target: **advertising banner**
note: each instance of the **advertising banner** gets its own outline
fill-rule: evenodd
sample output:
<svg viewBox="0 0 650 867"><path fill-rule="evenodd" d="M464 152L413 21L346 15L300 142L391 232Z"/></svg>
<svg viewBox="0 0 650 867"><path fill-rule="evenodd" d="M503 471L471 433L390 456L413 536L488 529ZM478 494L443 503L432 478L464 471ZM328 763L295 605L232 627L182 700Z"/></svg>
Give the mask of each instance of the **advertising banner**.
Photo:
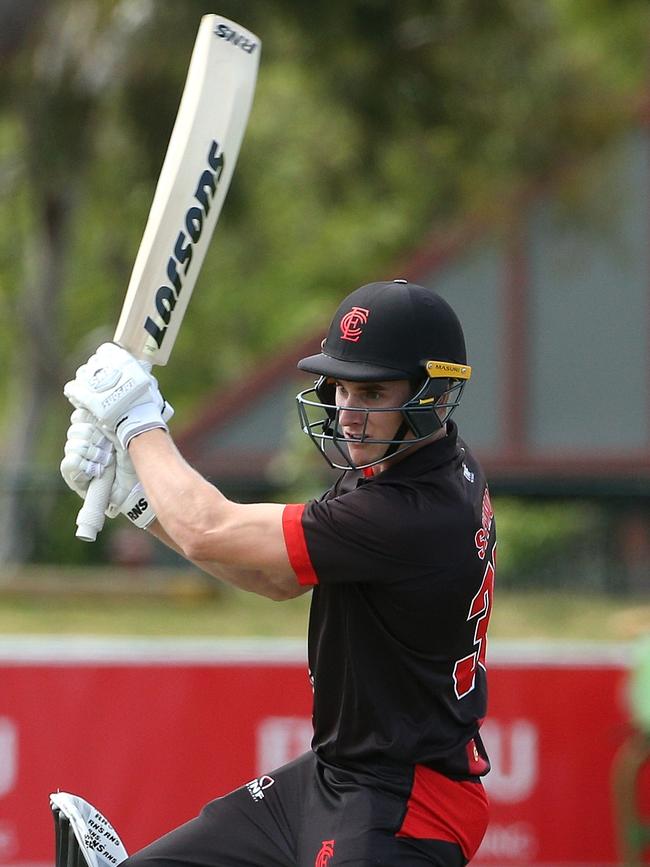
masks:
<svg viewBox="0 0 650 867"><path fill-rule="evenodd" d="M52 864L54 829L47 797L58 789L81 796L98 808L114 826L130 852L194 816L205 802L243 784L251 784L309 747L311 694L303 642L99 641L74 639L14 640L0 642L0 867ZM485 784L493 807L490 828L474 864L492 867L527 865L613 865L618 863L611 780L614 757L630 733L627 705L628 654L625 647L608 645L570 646L495 645L489 649L490 713L483 730L493 766Z"/></svg>

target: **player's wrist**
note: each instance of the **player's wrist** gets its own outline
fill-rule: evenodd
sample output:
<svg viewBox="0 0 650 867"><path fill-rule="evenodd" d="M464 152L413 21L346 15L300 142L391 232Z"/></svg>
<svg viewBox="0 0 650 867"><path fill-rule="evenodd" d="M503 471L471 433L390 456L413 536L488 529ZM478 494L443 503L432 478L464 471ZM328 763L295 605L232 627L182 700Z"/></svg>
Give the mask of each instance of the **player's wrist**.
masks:
<svg viewBox="0 0 650 867"><path fill-rule="evenodd" d="M109 518L116 517L117 514L123 514L132 524L140 529L145 529L155 520L156 516L155 512L151 505L142 485L138 481L119 505L113 504L109 505L106 513Z"/></svg>
<svg viewBox="0 0 650 867"><path fill-rule="evenodd" d="M168 427L163 417L163 408L158 403L150 402L132 407L124 417L118 421L115 430L115 434L121 447L126 450L131 440L142 433L159 428L168 432Z"/></svg>

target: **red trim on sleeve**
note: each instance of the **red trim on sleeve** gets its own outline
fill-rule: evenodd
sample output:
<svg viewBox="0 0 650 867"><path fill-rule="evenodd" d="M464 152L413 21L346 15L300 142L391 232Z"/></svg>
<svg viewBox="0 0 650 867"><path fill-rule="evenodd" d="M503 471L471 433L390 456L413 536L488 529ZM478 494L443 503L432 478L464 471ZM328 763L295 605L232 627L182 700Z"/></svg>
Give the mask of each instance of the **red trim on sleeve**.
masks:
<svg viewBox="0 0 650 867"><path fill-rule="evenodd" d="M319 583L318 577L313 567L309 553L302 525L302 516L305 508L304 504L289 504L284 507L282 518L282 524L285 543L290 563L297 577L299 583L303 586L315 585Z"/></svg>
<svg viewBox="0 0 650 867"><path fill-rule="evenodd" d="M403 823L396 836L420 839L436 839L455 843L460 846L466 859L471 860L480 845L488 825L488 800L483 785L479 782L453 780L424 766L416 765L414 779Z"/></svg>

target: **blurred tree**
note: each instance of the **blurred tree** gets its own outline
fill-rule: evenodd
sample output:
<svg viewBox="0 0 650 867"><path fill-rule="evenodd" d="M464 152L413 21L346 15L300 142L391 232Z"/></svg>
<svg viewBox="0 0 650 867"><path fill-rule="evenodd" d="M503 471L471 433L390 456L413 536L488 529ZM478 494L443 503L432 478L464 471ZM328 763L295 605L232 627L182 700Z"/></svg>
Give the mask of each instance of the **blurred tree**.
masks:
<svg viewBox="0 0 650 867"><path fill-rule="evenodd" d="M60 392L64 362L62 295L69 264L73 228L83 181L92 159L92 137L95 117L104 91L118 76L132 35L152 11L145 4L88 2L55 4L4 2L3 12L14 38L5 40L5 120L16 125L12 132L18 160L16 185L11 188L13 233L3 242L3 263L6 255L12 286L7 299L5 328L11 328L12 347L4 360L7 373L7 422L3 452L2 505L0 512L0 562L16 562L29 555L32 522L21 493L28 487L52 398ZM20 260L20 270L11 259Z"/></svg>
<svg viewBox="0 0 650 867"><path fill-rule="evenodd" d="M169 369L159 375L181 418L204 393L322 321L332 302L360 280L391 274L394 261L434 226L479 209L498 219L504 200L523 182L547 173L558 160L581 159L613 136L638 108L646 80L650 7L645 0L334 0L306 3L295 0L223 0L218 11L257 32L263 38L263 56L254 109L228 200ZM4 73L0 85L0 362L7 374L0 398L3 407L0 558L18 560L30 553L17 493L41 472L61 491L56 472L68 408L60 397L61 384L99 339L111 336L172 126L203 2L125 0L1 0L0 47ZM32 521L43 523L51 502L27 496ZM91 549L70 542L74 556L97 556ZM62 502L71 515L76 506L72 495Z"/></svg>

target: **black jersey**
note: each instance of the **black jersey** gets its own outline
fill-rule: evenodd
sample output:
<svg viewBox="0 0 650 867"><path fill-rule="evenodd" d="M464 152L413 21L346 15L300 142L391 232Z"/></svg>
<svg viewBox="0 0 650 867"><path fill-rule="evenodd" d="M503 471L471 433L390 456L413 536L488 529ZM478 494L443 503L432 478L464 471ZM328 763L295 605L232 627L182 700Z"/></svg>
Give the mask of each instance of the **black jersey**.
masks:
<svg viewBox="0 0 650 867"><path fill-rule="evenodd" d="M284 530L290 560L300 583L314 585L309 628L309 662L314 684L314 750L324 762L354 767L385 768L424 765L450 776L469 777L484 775L490 764L478 733L487 705L486 664L487 628L492 605L496 536L488 489L481 468L457 435L455 424L449 422L447 436L413 452L374 477L347 471L318 501L285 507Z"/></svg>

